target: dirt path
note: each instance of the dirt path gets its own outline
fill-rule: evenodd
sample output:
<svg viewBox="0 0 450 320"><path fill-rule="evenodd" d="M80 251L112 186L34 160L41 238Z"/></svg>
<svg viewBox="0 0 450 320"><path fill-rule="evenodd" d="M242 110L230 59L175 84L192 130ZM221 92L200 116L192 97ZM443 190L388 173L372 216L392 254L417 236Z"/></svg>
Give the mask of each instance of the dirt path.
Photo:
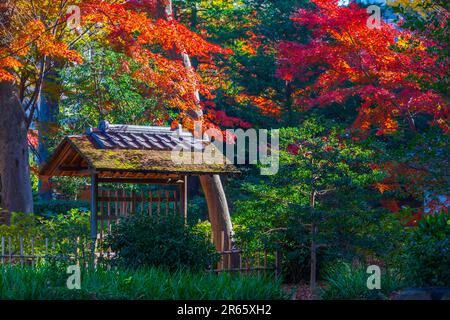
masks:
<svg viewBox="0 0 450 320"><path fill-rule="evenodd" d="M283 289L288 293L291 300L314 300L314 298L308 284L285 284L284 286L283 284Z"/></svg>

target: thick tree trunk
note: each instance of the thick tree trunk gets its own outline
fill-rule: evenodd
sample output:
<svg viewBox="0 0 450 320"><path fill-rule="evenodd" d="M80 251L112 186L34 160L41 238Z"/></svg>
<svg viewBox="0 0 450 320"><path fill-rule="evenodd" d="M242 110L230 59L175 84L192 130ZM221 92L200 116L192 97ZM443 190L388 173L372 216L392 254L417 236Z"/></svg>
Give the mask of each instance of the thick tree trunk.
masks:
<svg viewBox="0 0 450 320"><path fill-rule="evenodd" d="M29 213L33 212L33 205L30 175L27 137L28 127L25 114L23 110L17 94L17 85L13 82L0 81L0 212L6 211L6 215L0 216L0 221L4 223L9 223L11 212L20 212ZM7 0L0 0L0 28L10 29L11 15L15 13L11 2ZM0 46L8 46L8 39L1 41Z"/></svg>
<svg viewBox="0 0 450 320"><path fill-rule="evenodd" d="M208 207L209 218L212 228L213 242L217 251L231 251L233 248L233 238L234 234L230 215L226 197L220 178L217 174L212 176L200 176L200 181L204 192ZM233 254L223 256L223 266L234 268L239 267L239 256L233 253Z"/></svg>
<svg viewBox="0 0 450 320"><path fill-rule="evenodd" d="M9 219L10 212L20 212L29 213L33 212L33 205L30 176L27 131L28 130L23 111L20 103L17 97L15 84L11 82L1 82L0 85L0 171L1 185L1 208L8 210L7 223Z"/></svg>
<svg viewBox="0 0 450 320"><path fill-rule="evenodd" d="M222 249L222 231L224 236L224 242L223 246L225 250L231 249L229 245L233 236L233 232L227 200L223 188L220 178L217 174L212 176L200 176L200 180L207 202L209 214L209 218L212 226L213 236L213 241L218 251Z"/></svg>

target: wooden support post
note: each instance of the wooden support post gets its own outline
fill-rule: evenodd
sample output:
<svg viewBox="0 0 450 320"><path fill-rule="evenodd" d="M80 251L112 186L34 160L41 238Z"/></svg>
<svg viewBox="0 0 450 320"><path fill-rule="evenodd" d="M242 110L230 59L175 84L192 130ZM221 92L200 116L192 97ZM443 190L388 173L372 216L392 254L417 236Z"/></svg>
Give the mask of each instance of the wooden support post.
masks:
<svg viewBox="0 0 450 320"><path fill-rule="evenodd" d="M32 237L31 240L31 251L32 267L36 266L35 265L35 250L34 237Z"/></svg>
<svg viewBox="0 0 450 320"><path fill-rule="evenodd" d="M12 263L12 242L11 237L8 237L8 245L9 259L9 263Z"/></svg>
<svg viewBox="0 0 450 320"><path fill-rule="evenodd" d="M112 199L111 190L108 190L107 195L110 199L107 204L107 227L108 233L111 233L111 203Z"/></svg>
<svg viewBox="0 0 450 320"><path fill-rule="evenodd" d="M183 191L183 212L185 223L186 224L187 224L188 206L188 177L186 176L184 176Z"/></svg>
<svg viewBox="0 0 450 320"><path fill-rule="evenodd" d="M104 203L103 201L99 201L99 210L98 210L100 213L99 218L100 222L99 224L100 228L99 233L99 241L100 251L100 255L102 255L103 236L104 220ZM99 198L102 198L104 195L103 189L99 189Z"/></svg>
<svg viewBox="0 0 450 320"><path fill-rule="evenodd" d="M6 237L2 236L1 243L1 251L2 253L1 262L3 266L5 263L5 238Z"/></svg>
<svg viewBox="0 0 450 320"><path fill-rule="evenodd" d="M131 193L132 198L131 207L131 214L136 214L136 193L134 189Z"/></svg>
<svg viewBox="0 0 450 320"><path fill-rule="evenodd" d="M123 202L124 213L125 217L127 217L129 212L129 202L127 201L128 197L128 193L127 190L123 190L124 201Z"/></svg>
<svg viewBox="0 0 450 320"><path fill-rule="evenodd" d="M183 194L184 186L185 185L181 184L179 186L179 213L181 218L184 215L183 210L183 198L184 200Z"/></svg>
<svg viewBox="0 0 450 320"><path fill-rule="evenodd" d="M149 215L152 216L153 214L153 192L151 189L149 192Z"/></svg>
<svg viewBox="0 0 450 320"><path fill-rule="evenodd" d="M174 212L174 215L177 215L177 200L178 202L177 197L177 193L175 190L173 193Z"/></svg>
<svg viewBox="0 0 450 320"><path fill-rule="evenodd" d="M91 227L91 239L92 243L91 252L94 258L95 251L95 247L97 235L97 223L98 201L97 203L98 195L98 176L96 173L92 173L91 176L91 215L90 219Z"/></svg>
<svg viewBox="0 0 450 320"><path fill-rule="evenodd" d="M115 218L118 219L119 219L120 215L120 209L119 194L119 190L116 190L115 193L116 197L115 212Z"/></svg>
<svg viewBox="0 0 450 320"><path fill-rule="evenodd" d="M161 192L159 188L157 191L158 200L157 201L157 216L159 217L161 214Z"/></svg>
<svg viewBox="0 0 450 320"><path fill-rule="evenodd" d="M277 279L281 277L282 271L282 256L280 250L276 250L275 255L275 269L276 277Z"/></svg>
<svg viewBox="0 0 450 320"><path fill-rule="evenodd" d="M141 213L142 216L144 213L144 202L145 204L144 198L145 200L144 195L144 193L141 189L140 196L141 204L140 202L141 209L140 207Z"/></svg>
<svg viewBox="0 0 450 320"><path fill-rule="evenodd" d="M23 240L24 242L22 235L19 239L20 249L20 260L22 267L24 264L24 245Z"/></svg>
<svg viewBox="0 0 450 320"><path fill-rule="evenodd" d="M169 191L166 190L165 193L165 199L166 197L165 206L165 213L167 217L169 214Z"/></svg>

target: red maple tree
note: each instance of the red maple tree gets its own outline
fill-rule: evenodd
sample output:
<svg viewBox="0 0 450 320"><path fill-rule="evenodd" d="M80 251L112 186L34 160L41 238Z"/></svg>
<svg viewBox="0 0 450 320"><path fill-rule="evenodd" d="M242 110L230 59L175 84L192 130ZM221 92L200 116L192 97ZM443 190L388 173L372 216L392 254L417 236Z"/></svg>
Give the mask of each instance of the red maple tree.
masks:
<svg viewBox="0 0 450 320"><path fill-rule="evenodd" d="M379 28L369 28L367 24L369 16L365 9L354 3L346 7L338 5L338 0L311 0L318 7L312 10L301 9L292 16L292 20L308 29L312 36L307 44L284 42L280 44L278 76L287 81L297 81L305 85L296 91L296 103L303 108L309 108L317 106L328 106L334 103L345 104L352 96L362 99L354 126L367 131L375 127L377 134L391 133L397 129L399 119L405 119L411 129L415 130L414 117L419 114L432 115L432 123L448 131L449 104L447 99L428 85L448 73L448 59L441 59L426 48L434 45L433 41L395 25L382 21Z"/></svg>

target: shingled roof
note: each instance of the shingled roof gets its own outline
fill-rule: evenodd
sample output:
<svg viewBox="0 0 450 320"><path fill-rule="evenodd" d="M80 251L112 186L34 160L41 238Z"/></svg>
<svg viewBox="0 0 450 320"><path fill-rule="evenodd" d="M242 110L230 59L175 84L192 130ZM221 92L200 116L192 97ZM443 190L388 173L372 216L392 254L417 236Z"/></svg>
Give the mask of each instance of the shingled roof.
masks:
<svg viewBox="0 0 450 320"><path fill-rule="evenodd" d="M181 175L222 174L238 173L239 172L233 165L211 161L204 161L200 164L193 163L183 164L178 164L172 160L172 150L177 146L182 146L184 150L189 150L192 158L201 155L208 160L209 154L203 152L206 146L210 145L211 141L194 138L192 134L180 128L173 130L169 127L163 127L124 125L112 125L103 120L97 128L91 128L83 135L68 136L63 139L48 162L40 169L41 176L87 176L94 171L98 172L100 177L137 177L141 178L154 177L159 175L165 177L177 177ZM219 157L225 158L221 153Z"/></svg>
<svg viewBox="0 0 450 320"><path fill-rule="evenodd" d="M186 148L198 151L204 150L205 144L209 144L209 141L197 139L194 139L193 135L189 132L183 131L181 127L175 131L168 127L152 127L124 125L111 125L103 120L97 128L88 130L88 134L95 142L99 148L104 149L158 150L172 150L177 146L181 145Z"/></svg>

